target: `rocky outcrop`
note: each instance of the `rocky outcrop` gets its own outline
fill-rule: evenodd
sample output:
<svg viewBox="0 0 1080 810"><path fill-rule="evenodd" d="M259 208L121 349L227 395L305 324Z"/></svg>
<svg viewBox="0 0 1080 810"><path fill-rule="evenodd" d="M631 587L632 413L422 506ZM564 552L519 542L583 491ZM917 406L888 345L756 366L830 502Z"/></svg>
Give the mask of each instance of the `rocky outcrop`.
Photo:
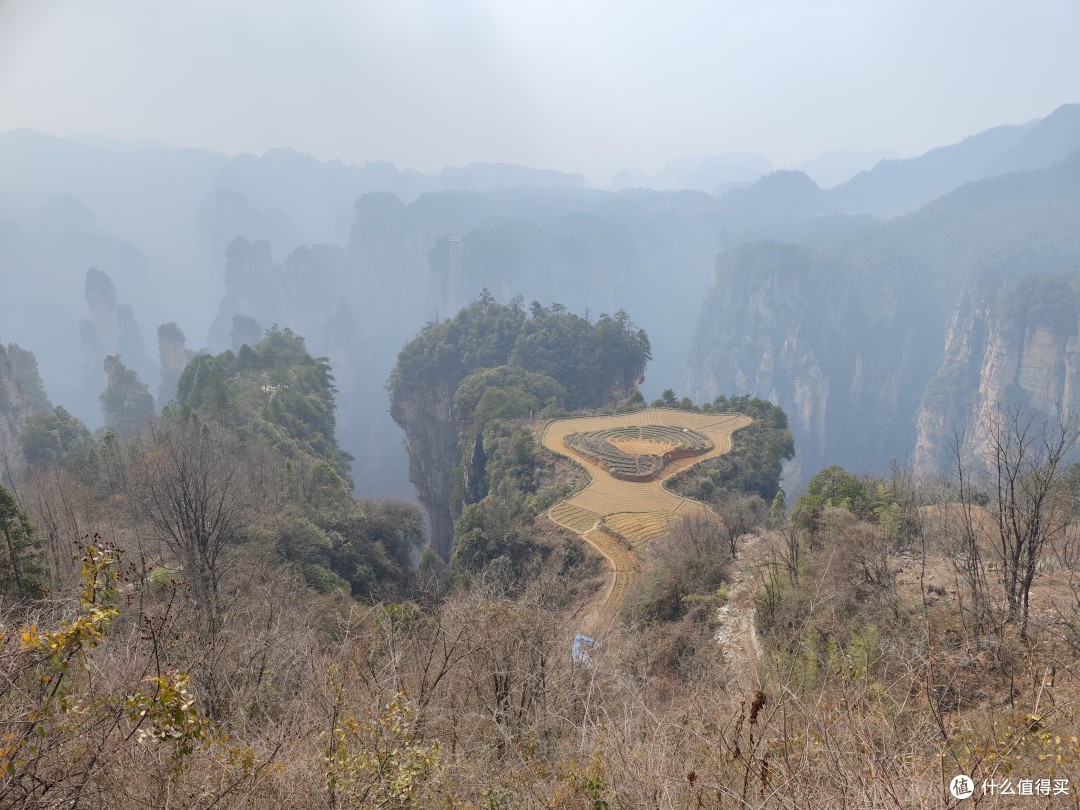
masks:
<svg viewBox="0 0 1080 810"><path fill-rule="evenodd" d="M798 457L785 471L785 487L791 492L820 468L837 463L854 472L885 472L891 459L914 463L926 474L949 469L948 442L954 425L972 442L972 429L997 402L1015 400L1047 414L1060 414L1080 392L1074 372L1077 310L1074 278L1080 267L1080 151L1071 158L1041 171L1020 172L967 185L910 215L881 223L869 220L825 223L794 243L754 242L725 251L717 259L715 281L702 309L690 362L690 392L698 399L746 393L770 400L788 412Z"/></svg>
<svg viewBox="0 0 1080 810"><path fill-rule="evenodd" d="M148 378L157 372L147 357L143 337L131 305L119 305L116 289L108 274L92 267L86 274L85 293L89 316L81 325L81 347L84 364L84 386L90 390L100 390L105 381L101 373L105 357L116 354L123 356L127 365L136 370L139 374Z"/></svg>
<svg viewBox="0 0 1080 810"><path fill-rule="evenodd" d="M119 355L108 355L103 362L107 380L107 385L101 397L106 429L126 438L134 435L147 426L154 413L154 401L147 385L143 384L135 371L126 367Z"/></svg>
<svg viewBox="0 0 1080 810"><path fill-rule="evenodd" d="M186 347L186 339L184 333L174 322L161 325L158 329L158 342L161 382L158 401L165 405L176 398L178 381L192 355Z"/></svg>
<svg viewBox="0 0 1080 810"><path fill-rule="evenodd" d="M393 420L404 429L409 460L409 477L429 518L431 545L444 559L449 559L454 537L454 522L465 505L484 496L487 455L482 434L486 424L524 418L546 406L598 408L626 399L636 388L648 357L649 339L623 311L592 324L556 305L547 310L537 303L530 318L517 301L507 306L498 304L485 289L480 298L449 321L431 322L402 349L387 385ZM613 391L617 399L605 399Z"/></svg>
<svg viewBox="0 0 1080 810"><path fill-rule="evenodd" d="M85 293L93 332L96 337L97 345L105 355L118 353L119 337L119 310L115 287L107 274L95 268L91 268L86 274L85 285Z"/></svg>
<svg viewBox="0 0 1080 810"><path fill-rule="evenodd" d="M453 505L460 500L454 498L462 454L458 445L459 427L453 416L452 408L457 379L446 381L433 379L410 390L401 390L392 400L391 413L392 419L406 431L405 446L408 453L410 482L415 486L417 499L427 514L432 548L445 559L449 559L453 540L454 514Z"/></svg>
<svg viewBox="0 0 1080 810"><path fill-rule="evenodd" d="M802 480L828 464L838 463L856 470L867 468L870 460L906 458L915 439L910 419L919 402L920 382L933 374L933 355L918 348L925 344L918 320L909 320L895 286L884 276L855 278L851 268L823 266L801 247L761 242L718 258L716 280L700 322L691 361L690 389L695 400L710 400L718 395L749 394L776 403L788 413L797 455L785 468L785 486L797 488ZM875 340L864 338L872 327Z"/></svg>
<svg viewBox="0 0 1080 810"><path fill-rule="evenodd" d="M0 343L0 478L6 478L21 465L22 459L17 440L23 423L31 415L50 410L51 406L44 392L34 355L14 344L9 344L6 348Z"/></svg>
<svg viewBox="0 0 1080 810"><path fill-rule="evenodd" d="M1080 277L1073 275L1034 275L990 289L966 291L957 305L946 338L940 369L927 389L916 418L917 434L915 468L925 476L954 465L957 440L964 462L986 457L988 440L982 428L991 412L1000 404L1017 404L1053 420L1066 419L1077 408L1080 396Z"/></svg>
<svg viewBox="0 0 1080 810"><path fill-rule="evenodd" d="M958 294L950 315L939 328L903 329L905 310L872 309L885 290L867 283L866 296L825 296L805 281L812 272L795 247L774 246L770 255L772 270L758 266L756 295L739 292L740 280L721 269L717 280L728 287L712 300L724 312L728 330L713 329L711 340L737 345L736 351L715 353L700 361L711 374L696 377L696 395L707 397L723 391L746 391L775 402L788 412L798 452L784 476L789 488L830 463L858 471L880 468L891 458L911 462L920 476L931 476L955 468L957 440L965 463L984 456L987 448L982 428L991 412L1001 404L1014 403L1055 420L1068 417L1080 402L1080 273L1035 274L1011 280L1001 273L984 273ZM926 343L937 333L941 348L936 351ZM881 335L892 332L893 343L881 343ZM749 263L741 261L738 269L744 274ZM860 311L874 314L860 322ZM746 315L739 319L739 299Z"/></svg>

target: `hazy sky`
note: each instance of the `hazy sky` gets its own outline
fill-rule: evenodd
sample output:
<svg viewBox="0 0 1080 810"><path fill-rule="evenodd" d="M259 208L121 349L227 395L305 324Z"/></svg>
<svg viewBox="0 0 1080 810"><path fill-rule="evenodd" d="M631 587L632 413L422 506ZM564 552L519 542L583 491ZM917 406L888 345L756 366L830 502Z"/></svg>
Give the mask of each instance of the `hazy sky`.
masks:
<svg viewBox="0 0 1080 810"><path fill-rule="evenodd" d="M1064 102L1080 101L1080 0L697 0L667 3L632 0L186 0L0 0L0 131L26 126L59 135L92 132L243 153L284 146L352 163L378 158L427 171L482 159L581 172L601 184L619 167L655 169L672 157L742 151L766 153L777 165L794 164L825 150L893 148L910 155L1001 123L1014 123L1045 115Z"/></svg>

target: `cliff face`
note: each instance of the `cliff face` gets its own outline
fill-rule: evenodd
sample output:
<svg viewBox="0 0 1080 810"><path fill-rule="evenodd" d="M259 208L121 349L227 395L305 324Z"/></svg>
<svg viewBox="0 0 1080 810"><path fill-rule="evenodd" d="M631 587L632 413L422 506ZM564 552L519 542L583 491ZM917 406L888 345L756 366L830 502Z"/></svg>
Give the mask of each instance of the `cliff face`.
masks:
<svg viewBox="0 0 1080 810"><path fill-rule="evenodd" d="M704 303L691 355L689 384L696 399L746 393L771 400L789 413L797 450L796 462L786 469L785 486L795 489L821 467L837 463L854 472L884 472L892 458L903 464L913 459L923 473L950 469L947 441L954 425L969 435L985 410L1006 399L1055 415L1080 393L1076 377L1077 305L1073 279L1080 267L1080 155L1045 170L1015 173L965 186L914 213L885 222L851 219L810 229L796 244L750 243L719 254L713 286Z"/></svg>
<svg viewBox="0 0 1080 810"><path fill-rule="evenodd" d="M1067 417L1077 408L1080 384L1080 277L1073 275L1044 275L1027 277L990 290L967 290L957 305L946 339L940 368L927 389L916 417L917 437L915 461L916 470L925 475L955 465L955 436L960 436L962 457L967 460L984 456L989 447L981 426L998 403L1017 403L1054 420Z"/></svg>
<svg viewBox="0 0 1080 810"><path fill-rule="evenodd" d="M192 356L186 347L185 335L175 323L171 322L158 327L158 342L161 384L159 390L158 401L164 405L174 400L177 393L177 385L184 369Z"/></svg>
<svg viewBox="0 0 1080 810"><path fill-rule="evenodd" d="M17 439L23 423L31 415L51 409L43 389L34 355L11 343L6 348L0 343L0 475L6 475L9 471L13 471L21 464L21 453L18 447Z"/></svg>
<svg viewBox="0 0 1080 810"><path fill-rule="evenodd" d="M691 361L690 392L700 401L722 394L748 394L774 402L788 413L797 456L785 469L786 485L795 486L828 463L864 469L871 460L906 458L915 439L911 416L918 404L921 387L934 371L934 352L927 342L925 324L939 316L940 308L921 298L918 288L903 290L884 274L861 274L843 263L822 263L797 246L760 242L718 260L716 280L702 316ZM909 318L911 310L921 313L918 318Z"/></svg>
<svg viewBox="0 0 1080 810"><path fill-rule="evenodd" d="M416 489L417 499L427 514L432 548L445 559L449 559L452 545L455 515L451 508L455 501L456 477L460 468L461 454L458 442L459 427L451 412L458 380L431 380L410 390L401 390L392 400L391 417L406 432L405 444L409 461L409 479Z"/></svg>
<svg viewBox="0 0 1080 810"><path fill-rule="evenodd" d="M147 387L139 378L137 372L126 367L119 355L108 355L103 362L107 380L107 385L100 398L102 403L106 429L113 431L124 439L134 435L147 426L154 413L154 400Z"/></svg>
<svg viewBox="0 0 1080 810"><path fill-rule="evenodd" d="M119 305L116 290L108 274L92 267L86 274L85 293L89 316L81 325L81 346L84 365L84 389L89 390L100 390L108 380L100 374L105 358L115 354L122 356L126 364L148 379L157 375L157 370L151 363L146 355L144 341L132 308L129 304Z"/></svg>
<svg viewBox="0 0 1080 810"><path fill-rule="evenodd" d="M737 274L719 266L716 293L708 304L724 315L714 316L702 330L701 343L734 348L700 355L697 362L709 372L694 378L696 396L706 398L725 391L748 392L778 404L788 412L797 450L796 460L786 470L786 485L795 486L824 466L837 463L856 471L883 469L890 459L911 460L916 472L924 477L954 469L956 437L965 463L982 456L988 448L981 427L998 404L1016 403L1052 419L1068 417L1080 402L1080 273L1037 274L1010 280L999 272L983 274L957 295L950 315L943 318L930 301L896 307L880 303L888 296L884 278L866 282L861 294L823 295L806 255L789 246L774 246L751 261L739 261ZM927 344L938 340L940 350Z"/></svg>
<svg viewBox="0 0 1080 810"><path fill-rule="evenodd" d="M454 521L461 511L461 463L460 426L454 412L454 400L460 381L480 367L495 366L506 363L524 321L524 314L515 308L503 307L489 300L473 304L449 321L429 325L402 349L388 385L391 398L391 417L404 431L409 463L409 478L428 517L431 547L445 559L449 559L453 543Z"/></svg>

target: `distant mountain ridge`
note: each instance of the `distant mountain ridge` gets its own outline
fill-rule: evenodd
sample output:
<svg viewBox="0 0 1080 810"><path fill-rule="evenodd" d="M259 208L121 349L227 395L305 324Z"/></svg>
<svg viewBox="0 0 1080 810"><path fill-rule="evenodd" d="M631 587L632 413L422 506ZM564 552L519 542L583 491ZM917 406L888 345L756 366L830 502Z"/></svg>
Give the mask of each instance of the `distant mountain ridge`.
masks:
<svg viewBox="0 0 1080 810"><path fill-rule="evenodd" d="M1000 126L969 137L958 143L937 148L914 158L883 160L872 168L831 189L821 189L803 172L783 171L764 177L753 185L728 192L721 197L729 209L736 211L748 206L759 209L771 207L787 216L809 217L834 213L892 216L913 211L967 183L1016 171L1046 168L1080 149L1080 104L1066 104L1044 118L1018 125ZM791 196L797 182L800 187L796 199ZM774 174L785 178L782 183Z"/></svg>

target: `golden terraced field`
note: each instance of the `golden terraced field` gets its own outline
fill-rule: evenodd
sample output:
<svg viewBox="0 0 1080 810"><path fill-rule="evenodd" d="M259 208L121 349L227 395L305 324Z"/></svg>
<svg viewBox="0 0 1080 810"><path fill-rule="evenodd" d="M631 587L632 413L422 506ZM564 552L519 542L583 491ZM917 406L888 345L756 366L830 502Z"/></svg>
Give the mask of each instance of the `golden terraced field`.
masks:
<svg viewBox="0 0 1080 810"><path fill-rule="evenodd" d="M749 424L751 418L740 414L714 414L652 408L628 414L564 419L551 422L545 429L542 441L547 449L571 459L586 468L593 479L583 490L551 508L548 514L555 522L580 534L606 557L614 569L614 576L602 606L603 618L598 614L592 617L595 622L610 620L627 589L637 566L636 556L630 548L640 549L650 540L662 534L673 520L691 511L707 509L703 504L676 495L661 486L664 480L696 464L729 451L733 432ZM662 425L693 430L707 437L713 444L713 448L699 455L680 458L669 463L656 480L644 482L626 481L613 477L604 468L566 445L562 439L571 434L648 425ZM619 448L629 453L663 453L659 442L640 439ZM624 539L625 544L608 532Z"/></svg>
<svg viewBox="0 0 1080 810"><path fill-rule="evenodd" d="M662 534L666 529L675 514L667 511L644 513L621 513L605 517L604 526L618 535L629 541L636 549L644 546L649 541Z"/></svg>
<svg viewBox="0 0 1080 810"><path fill-rule="evenodd" d="M600 519L600 515L572 504L567 500L551 508L549 514L555 522L581 533L590 530Z"/></svg>
<svg viewBox="0 0 1080 810"><path fill-rule="evenodd" d="M661 455L676 449L676 445L672 444L650 439L610 439L610 443L621 451L630 455L644 454Z"/></svg>

